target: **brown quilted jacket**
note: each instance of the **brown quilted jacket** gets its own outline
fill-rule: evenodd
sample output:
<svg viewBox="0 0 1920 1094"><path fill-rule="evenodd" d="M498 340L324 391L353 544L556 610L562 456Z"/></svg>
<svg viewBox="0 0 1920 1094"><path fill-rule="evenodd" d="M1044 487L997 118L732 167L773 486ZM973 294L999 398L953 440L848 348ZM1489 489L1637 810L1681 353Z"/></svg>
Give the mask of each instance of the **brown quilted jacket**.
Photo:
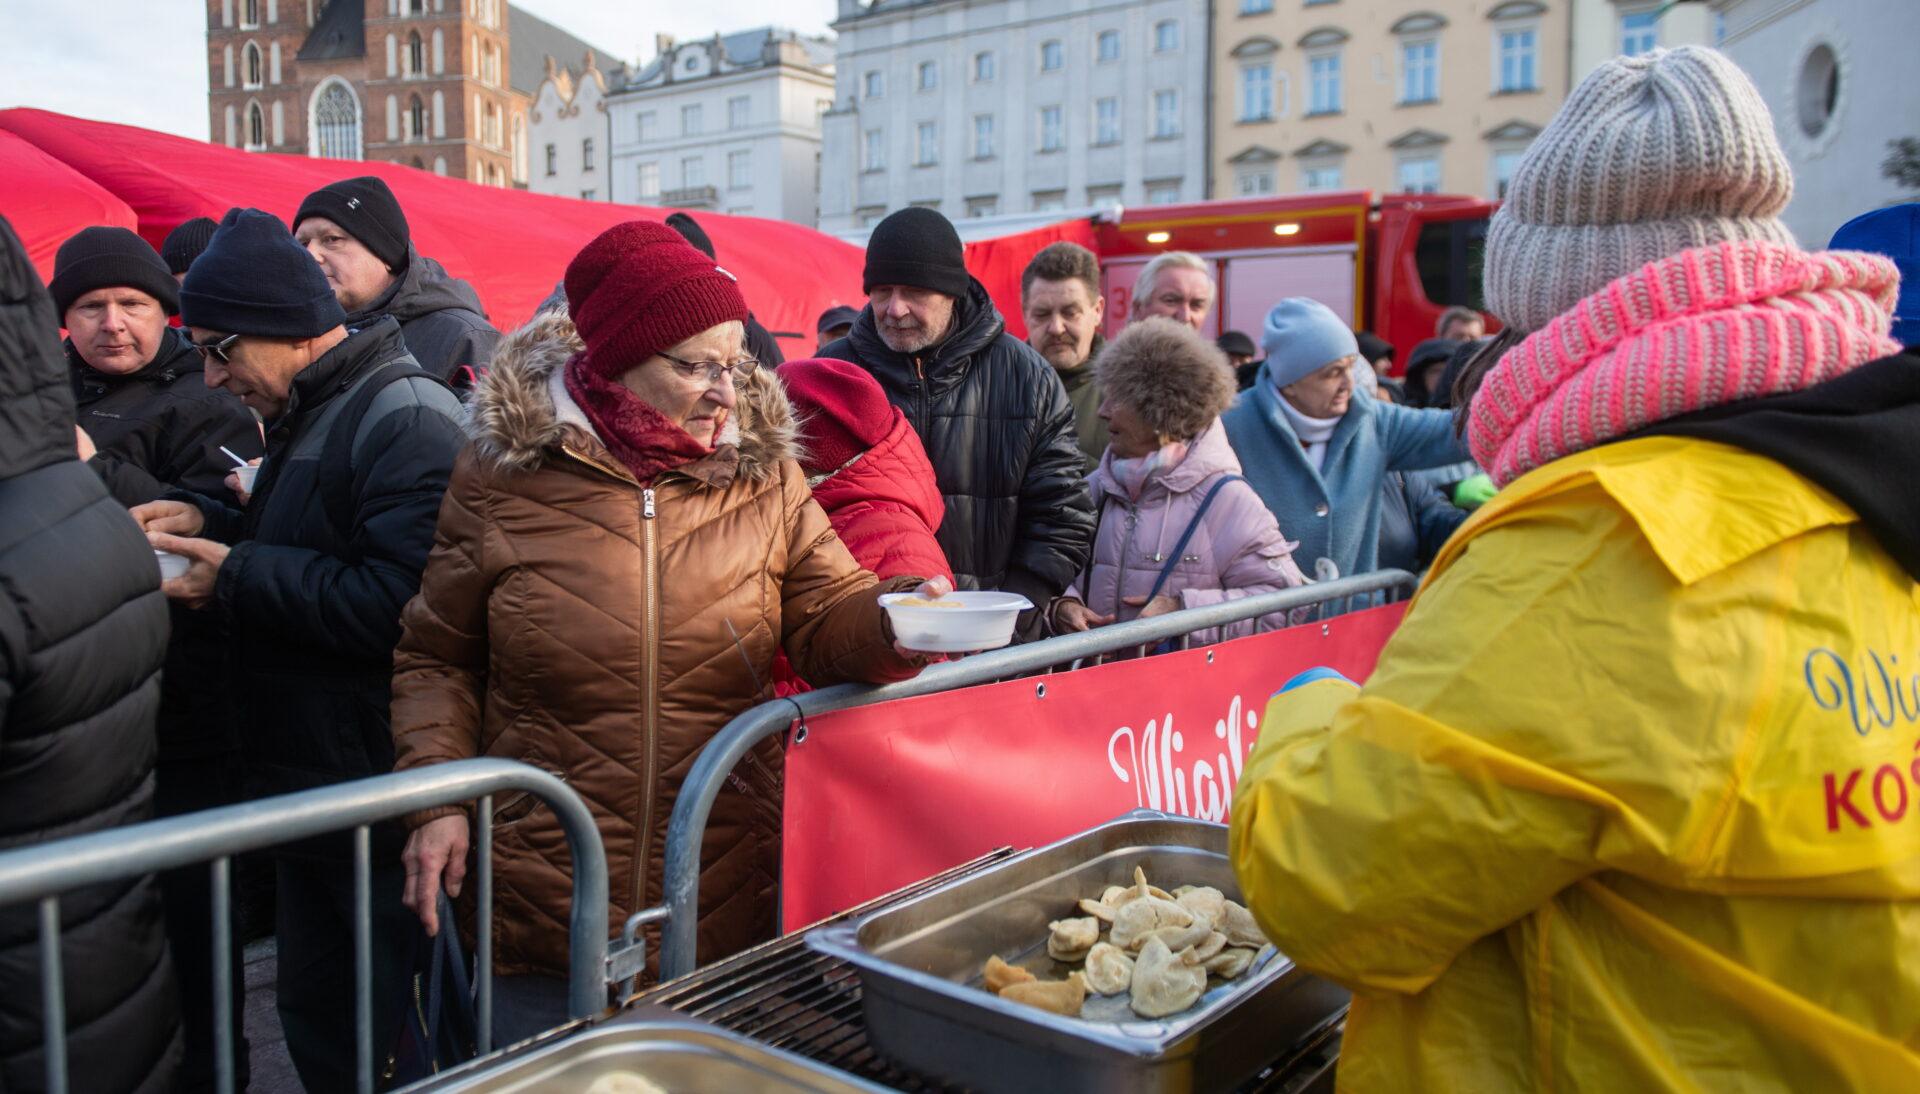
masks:
<svg viewBox="0 0 1920 1094"><path fill-rule="evenodd" d="M611 926L659 900L667 825L679 786L702 746L733 716L772 696L772 662L782 648L808 680L885 682L913 675L919 666L895 653L877 597L881 589L838 540L795 463L793 418L775 379L764 369L740 398L737 459L728 450L663 476L647 491L605 450L558 376L579 341L565 317L544 316L504 339L472 402L471 443L456 463L420 592L405 610L392 694L398 770L477 755L518 760L553 772L584 798L597 820L608 858ZM777 740L751 751L715 802L703 847L698 952L703 964L772 936L779 864L782 752ZM496 970L565 976L571 865L560 825L546 805L509 795L497 803L494 825ZM453 809L410 816L414 827Z"/></svg>

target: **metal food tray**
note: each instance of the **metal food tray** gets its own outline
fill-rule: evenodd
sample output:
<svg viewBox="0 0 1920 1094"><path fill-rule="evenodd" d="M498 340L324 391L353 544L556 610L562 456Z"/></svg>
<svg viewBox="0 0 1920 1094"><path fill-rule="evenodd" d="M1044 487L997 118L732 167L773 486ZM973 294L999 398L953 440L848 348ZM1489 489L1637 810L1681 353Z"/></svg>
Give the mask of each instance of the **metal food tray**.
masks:
<svg viewBox="0 0 1920 1094"><path fill-rule="evenodd" d="M886 1089L707 1024L683 1021L634 1021L615 1019L579 1033L526 1050L474 1061L408 1091L413 1093L584 1094L600 1077L621 1072L636 1074L671 1094L723 1092L730 1094L886 1094Z"/></svg>
<svg viewBox="0 0 1920 1094"><path fill-rule="evenodd" d="M1155 812L1137 811L1045 848L1037 849L843 925L820 928L806 936L809 946L853 964L861 979L865 1015L874 1046L904 1067L936 1079L993 1092L1202 1092L1228 1090L1316 1031L1348 1004L1345 990L1300 970L1270 946L1242 979L1212 986L1193 1009L1163 1020L1135 1017L1121 996L1101 1001L1091 994L1082 1018L1066 1018L997 998L980 987L983 963L993 954L1047 978L1060 979L1074 966L1054 962L1044 951L1049 922L1069 915L1079 898L1096 897L1110 885L1130 885L1139 866L1157 887L1212 886L1238 901L1241 894L1227 857L1227 827Z"/></svg>

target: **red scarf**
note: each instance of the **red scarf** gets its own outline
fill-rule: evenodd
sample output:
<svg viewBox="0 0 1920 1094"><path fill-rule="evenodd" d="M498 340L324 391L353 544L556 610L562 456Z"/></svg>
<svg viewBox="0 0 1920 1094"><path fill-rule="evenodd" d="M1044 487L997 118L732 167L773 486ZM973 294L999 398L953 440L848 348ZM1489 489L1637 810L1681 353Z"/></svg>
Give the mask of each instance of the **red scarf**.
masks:
<svg viewBox="0 0 1920 1094"><path fill-rule="evenodd" d="M613 455L633 473L642 486L650 486L661 474L710 456L713 452L618 381L602 374L588 364L588 354L583 351L570 358L563 373L567 390ZM716 425L716 437L724 419Z"/></svg>

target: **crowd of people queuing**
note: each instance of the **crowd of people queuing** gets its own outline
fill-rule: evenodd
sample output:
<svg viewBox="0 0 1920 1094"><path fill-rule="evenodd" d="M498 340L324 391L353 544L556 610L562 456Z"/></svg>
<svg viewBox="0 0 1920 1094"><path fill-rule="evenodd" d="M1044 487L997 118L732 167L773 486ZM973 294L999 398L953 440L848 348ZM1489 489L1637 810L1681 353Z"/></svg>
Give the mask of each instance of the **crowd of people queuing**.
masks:
<svg viewBox="0 0 1920 1094"><path fill-rule="evenodd" d="M1745 1068L1786 1088L1865 1087L1916 1073L1920 841L1898 828L1876 770L1910 793L1896 737L1920 712L1860 710L1868 663L1920 648L1920 519L1894 468L1920 444L1920 362L1899 352L1919 328L1913 206L1871 213L1842 232L1850 251L1803 251L1777 220L1792 184L1758 94L1723 56L1691 47L1609 62L1582 84L1522 162L1487 243L1487 316L1452 307L1407 355L1307 297L1273 301L1258 332L1202 336L1218 292L1204 258L1169 251L1142 268L1123 324L1108 324L1096 255L1069 242L1036 253L1020 282L1026 340L1013 337L941 213L908 207L880 222L866 247L863 306L822 313L813 357L787 362L693 217L619 224L585 245L533 319L501 335L471 288L413 246L401 204L377 177L316 190L289 225L253 208L183 224L158 252L126 229L86 228L61 247L46 287L0 222L0 848L468 757L506 757L556 773L588 803L607 849L612 923L660 901L668 814L701 745L744 709L815 685L907 679L931 659L895 644L879 595L998 589L1026 596L1021 642L1391 567L1429 576L1365 688L1320 674L1275 697L1232 810L1235 865L1266 931L1301 965L1356 989L1341 1077L1348 1089L1680 1086ZM210 1090L213 1046L207 875L188 869L64 900L69 1041L76 1090ZM278 1009L291 1057L309 1090L347 1089L354 1060L352 856L343 836L276 849ZM555 815L529 797L494 813L496 1040L505 1043L563 1022L571 866ZM774 933L783 756L772 741L750 752L716 802L702 849L699 961L732 954ZM466 888L472 813L444 806L374 829L374 1029L397 1030L410 939ZM32 909L0 909L0 1089L39 1089ZM1208 643L1303 620L1284 611L1195 634ZM148 549L184 559L185 574L161 581Z"/></svg>

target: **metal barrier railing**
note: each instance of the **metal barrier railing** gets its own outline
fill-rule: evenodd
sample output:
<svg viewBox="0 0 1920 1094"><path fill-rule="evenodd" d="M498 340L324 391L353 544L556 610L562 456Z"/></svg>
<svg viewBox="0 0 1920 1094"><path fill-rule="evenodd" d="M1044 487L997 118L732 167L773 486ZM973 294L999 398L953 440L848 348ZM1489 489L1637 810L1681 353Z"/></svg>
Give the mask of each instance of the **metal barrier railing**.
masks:
<svg viewBox="0 0 1920 1094"><path fill-rule="evenodd" d="M558 778L537 768L497 758L458 761L79 836L0 854L0 907L38 901L47 1090L52 1094L68 1092L64 982L61 967L60 893L203 862L212 863L216 1078L220 1094L231 1094L235 1084L230 955L231 919L229 876L234 855L353 829L356 1040L359 1091L370 1094L374 1084L371 989L370 825L419 810L478 800L475 829L477 909L476 1002L480 1055L491 1052L492 982L492 817L494 793L527 791L551 807L564 829L575 870L569 936L569 1014L576 1019L597 1016L607 1007L608 883L602 840L586 804Z"/></svg>
<svg viewBox="0 0 1920 1094"><path fill-rule="evenodd" d="M681 787L670 819L664 866L663 905L637 913L628 925L627 937L637 939L639 922L665 918L659 976L662 983L694 971L700 849L711 808L727 776L750 749L799 718L968 687L1051 669L1094 656L1180 639L1197 631L1305 607L1340 605L1340 611L1398 599L1417 585L1418 577L1401 570L1385 570L1120 624L981 654L931 667L913 679L879 687L843 685L761 704L732 719L701 751ZM638 968L637 941L610 958L614 967L628 971Z"/></svg>

